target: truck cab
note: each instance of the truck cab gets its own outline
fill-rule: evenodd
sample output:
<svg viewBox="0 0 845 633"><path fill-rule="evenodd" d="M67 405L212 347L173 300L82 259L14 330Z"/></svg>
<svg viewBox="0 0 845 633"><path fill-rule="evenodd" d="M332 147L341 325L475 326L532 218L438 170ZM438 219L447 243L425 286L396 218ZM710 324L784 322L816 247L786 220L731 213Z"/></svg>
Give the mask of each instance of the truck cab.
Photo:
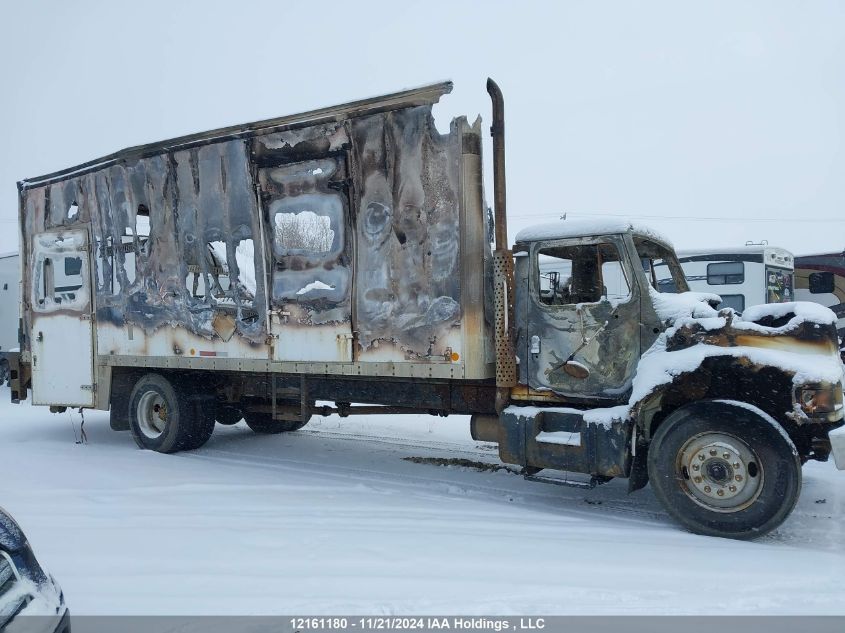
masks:
<svg viewBox="0 0 845 633"><path fill-rule="evenodd" d="M551 391L568 399L598 406L610 406L627 402L640 355L652 346L663 326L652 304L648 289L655 289L653 272L655 263L665 264L674 274L679 288L686 292L685 280L669 243L653 231L622 222L611 225L585 221L569 221L527 229L517 235L515 248L516 318L518 323L516 345L520 357L519 382L535 392Z"/></svg>
<svg viewBox="0 0 845 633"><path fill-rule="evenodd" d="M690 292L671 243L654 230L624 220L574 221L530 227L517 234L513 251L513 334L516 377L498 417L474 416L472 428L474 438L498 442L501 460L522 465L526 477L559 483L538 473L550 469L590 474L589 487L616 477L628 477L631 491L650 483L670 515L695 533L750 539L779 526L794 506L801 487L801 464L811 459L826 461L838 439L843 418L842 365L837 355L835 315L812 304L792 303L751 307L742 316L730 308L716 310L722 299L714 294ZM660 293L656 266L670 272L676 293ZM840 469L845 466L841 448L835 456Z"/></svg>

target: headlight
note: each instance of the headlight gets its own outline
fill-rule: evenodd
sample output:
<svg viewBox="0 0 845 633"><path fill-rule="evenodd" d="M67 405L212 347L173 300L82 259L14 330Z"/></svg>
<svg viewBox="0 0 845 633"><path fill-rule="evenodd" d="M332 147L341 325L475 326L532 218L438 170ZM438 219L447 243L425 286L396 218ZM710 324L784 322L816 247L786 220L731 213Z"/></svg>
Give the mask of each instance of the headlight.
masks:
<svg viewBox="0 0 845 633"><path fill-rule="evenodd" d="M799 388L797 394L797 400L803 412L811 417L822 416L840 411L843 405L843 395L842 388L840 384L834 385L810 385Z"/></svg>

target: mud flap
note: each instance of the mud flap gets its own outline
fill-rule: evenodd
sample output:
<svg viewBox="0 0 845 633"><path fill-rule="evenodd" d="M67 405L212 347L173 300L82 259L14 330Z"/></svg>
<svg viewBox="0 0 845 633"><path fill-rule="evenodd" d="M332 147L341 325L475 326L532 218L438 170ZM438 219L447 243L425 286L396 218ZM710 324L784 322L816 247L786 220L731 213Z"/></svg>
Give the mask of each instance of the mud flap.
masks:
<svg viewBox="0 0 845 633"><path fill-rule="evenodd" d="M648 468L648 444L637 443L636 452L632 460L631 469L628 481L628 494L632 493L645 487L649 483Z"/></svg>

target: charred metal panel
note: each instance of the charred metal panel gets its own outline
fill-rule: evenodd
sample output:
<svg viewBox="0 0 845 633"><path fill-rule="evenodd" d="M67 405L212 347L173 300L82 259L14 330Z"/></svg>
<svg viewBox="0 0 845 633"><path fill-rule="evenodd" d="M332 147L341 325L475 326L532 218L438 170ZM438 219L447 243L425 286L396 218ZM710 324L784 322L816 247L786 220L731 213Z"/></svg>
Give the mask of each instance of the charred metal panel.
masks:
<svg viewBox="0 0 845 633"><path fill-rule="evenodd" d="M461 139L457 133L442 137L437 131L429 108L419 107L355 120L352 124L353 154L356 171L358 210L356 233L359 247L356 256L357 278L360 290L355 297L358 340L362 353L385 344L399 349L412 359L446 355L448 347L457 342L461 315L459 203L459 171L461 164Z"/></svg>
<svg viewBox="0 0 845 633"><path fill-rule="evenodd" d="M90 224L98 324L121 327L124 333L100 341L104 353L122 353L134 347L130 342L177 326L208 340L220 338L220 319L226 319L249 348L264 342L264 283L260 275L253 275L255 290L245 290L238 283L241 272L235 249L242 240L262 239L246 150L242 141L228 141L192 150L152 156L144 159L124 162L40 188L24 190L26 214L22 220L25 235L31 235L39 229ZM199 298L192 295L186 279L192 266L205 277L205 288L213 287L209 276L225 267L230 286L215 296L210 292ZM209 243L224 242L228 256L223 262L209 263Z"/></svg>

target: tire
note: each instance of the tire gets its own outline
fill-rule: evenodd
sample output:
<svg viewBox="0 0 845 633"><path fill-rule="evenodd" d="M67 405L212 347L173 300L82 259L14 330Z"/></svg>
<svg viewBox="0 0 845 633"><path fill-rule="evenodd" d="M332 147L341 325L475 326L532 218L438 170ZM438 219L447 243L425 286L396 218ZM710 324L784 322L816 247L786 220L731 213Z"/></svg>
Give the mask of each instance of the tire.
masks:
<svg viewBox="0 0 845 633"><path fill-rule="evenodd" d="M654 436L649 448L648 463L649 478L656 496L670 515L688 530L698 534L738 539L756 538L778 527L789 515L797 502L801 487L801 463L793 443L777 424L762 412L725 402L705 401L676 410L663 421Z"/></svg>
<svg viewBox="0 0 845 633"><path fill-rule="evenodd" d="M172 381L159 374L149 373L140 378L133 389L129 400L129 421L133 439L140 448L165 453L196 449L207 442L214 430L213 400L196 389L176 381Z"/></svg>
<svg viewBox="0 0 845 633"><path fill-rule="evenodd" d="M244 416L240 409L236 407L228 405L218 405L216 409L215 416L217 423L228 426L237 424Z"/></svg>
<svg viewBox="0 0 845 633"><path fill-rule="evenodd" d="M245 412L244 418L250 429L256 433L263 434L276 434L284 432L291 432L296 431L304 427L309 421L300 421L273 420L271 413L257 412Z"/></svg>

